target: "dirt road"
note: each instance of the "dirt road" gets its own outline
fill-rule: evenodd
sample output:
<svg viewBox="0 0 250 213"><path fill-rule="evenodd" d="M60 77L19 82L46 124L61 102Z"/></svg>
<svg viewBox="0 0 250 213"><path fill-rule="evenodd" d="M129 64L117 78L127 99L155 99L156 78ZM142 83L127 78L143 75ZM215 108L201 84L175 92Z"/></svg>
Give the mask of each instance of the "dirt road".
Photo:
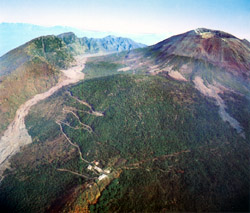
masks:
<svg viewBox="0 0 250 213"><path fill-rule="evenodd" d="M56 85L47 91L43 93L35 95L35 96L20 106L16 112L16 116L12 122L8 127L4 134L0 140L0 177L2 176L3 172L9 165L9 158L18 152L22 146L26 145L32 142L32 140L26 129L24 121L26 116L28 113L31 107L38 103L40 101L45 99L50 96L58 90L64 86L77 82L84 79L84 74L81 72L84 68L87 57L85 56L79 56L75 58L76 60L76 65L66 70L60 70L65 74L61 81Z"/></svg>

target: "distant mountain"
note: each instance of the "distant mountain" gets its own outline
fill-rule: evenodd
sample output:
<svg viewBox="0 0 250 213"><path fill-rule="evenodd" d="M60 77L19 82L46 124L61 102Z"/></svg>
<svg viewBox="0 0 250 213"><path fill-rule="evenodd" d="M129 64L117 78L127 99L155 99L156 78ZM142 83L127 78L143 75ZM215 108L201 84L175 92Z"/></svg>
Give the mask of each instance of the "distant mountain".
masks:
<svg viewBox="0 0 250 213"><path fill-rule="evenodd" d="M146 45L134 42L134 41L128 38L117 37L109 35L109 36L103 38L97 39L99 38L89 38L85 37L81 38L77 38L75 34L71 32L67 33L64 33L57 36L62 39L73 53L76 55L86 53L104 53L117 52L126 51L138 48L146 47Z"/></svg>

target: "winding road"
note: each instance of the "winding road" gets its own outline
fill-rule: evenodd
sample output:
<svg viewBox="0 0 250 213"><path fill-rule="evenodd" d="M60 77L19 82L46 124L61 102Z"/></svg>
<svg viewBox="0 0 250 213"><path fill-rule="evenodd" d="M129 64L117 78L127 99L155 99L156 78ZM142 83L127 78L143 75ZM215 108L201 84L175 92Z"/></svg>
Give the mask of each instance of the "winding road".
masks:
<svg viewBox="0 0 250 213"><path fill-rule="evenodd" d="M80 72L84 69L86 60L87 60L87 56L75 56L76 65L66 70L61 70L64 75L61 81L60 81L53 87L47 91L43 93L35 95L34 97L27 101L19 107L16 113L14 120L10 124L4 134L0 140L0 178L3 174L4 170L10 166L9 160L11 156L19 152L21 147L28 144L32 142L31 136L29 135L25 125L25 118L29 111L31 107L38 103L38 102L47 98L64 86L75 83L79 81L84 79L84 73Z"/></svg>

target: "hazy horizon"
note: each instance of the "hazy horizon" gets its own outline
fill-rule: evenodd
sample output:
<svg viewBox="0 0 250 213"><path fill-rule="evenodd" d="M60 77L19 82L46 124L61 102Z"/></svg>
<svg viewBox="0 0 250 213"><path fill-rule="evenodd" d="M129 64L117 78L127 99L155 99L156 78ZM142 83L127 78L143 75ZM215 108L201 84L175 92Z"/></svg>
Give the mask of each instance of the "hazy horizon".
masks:
<svg viewBox="0 0 250 213"><path fill-rule="evenodd" d="M5 23L0 23L0 57L15 48L33 39L41 36L50 35L57 35L68 32L72 32L79 38L83 37L94 38L102 38L110 35L118 37L124 37L129 38L135 41L135 42L144 44L148 45L152 45L172 35L170 34L136 34L120 33L104 31L84 30L67 26L58 26L60 25L49 27L45 27L40 25L36 25L24 23L9 23L3 22Z"/></svg>
<svg viewBox="0 0 250 213"><path fill-rule="evenodd" d="M250 39L250 33L248 29L250 28L250 1L246 0L206 0L202 1L190 0L160 0L156 1L150 0L139 0L141 1L123 0L98 0L94 1L78 0L73 0L69 2L64 0L57 0L52 2L48 0L40 1L22 0L18 1L10 0L2 0L0 4L0 23L6 22L11 23L25 23L49 27L56 26L64 26L76 28L86 31L108 32L118 34L130 34L172 35L182 33L194 29L202 27L212 29L221 30L232 34L242 39Z"/></svg>
<svg viewBox="0 0 250 213"><path fill-rule="evenodd" d="M83 37L102 38L107 36L110 35L118 37L125 37L130 38L135 41L139 43L142 43L148 45L152 45L173 35L175 34L171 33L172 32L159 34L149 33L132 33L126 32L122 33L122 32L109 31L91 30L87 29L83 29L75 27L63 25L56 25L50 26L34 24L29 23L17 22L1 22L0 25L12 25L13 28L15 25L19 27L22 25L25 26L36 27L40 27L44 29L46 31L45 29L57 29L54 34L57 35L61 33L71 32L75 33L78 37ZM141 37L145 35L145 38ZM63 31L61 30L66 29Z"/></svg>
<svg viewBox="0 0 250 213"><path fill-rule="evenodd" d="M151 45L155 44L171 36L199 28L205 28L224 31L233 35L241 39L246 39L250 41L250 1L246 0L205 0L201 1L191 0L140 0L135 2L131 0L108 0L98 0L90 2L85 0L73 0L69 2L65 0L56 0L52 2L48 0L40 1L22 0L18 1L10 0L2 0L0 4L0 26L0 41L1 45L0 52L0 56L11 50L36 37L51 34L57 35L61 33L72 31L79 37L85 37L99 38L111 35L130 38L136 42ZM20 28L20 26L11 25L9 29L3 27L3 23L8 23L30 25L35 25L33 29L25 31L28 28Z"/></svg>

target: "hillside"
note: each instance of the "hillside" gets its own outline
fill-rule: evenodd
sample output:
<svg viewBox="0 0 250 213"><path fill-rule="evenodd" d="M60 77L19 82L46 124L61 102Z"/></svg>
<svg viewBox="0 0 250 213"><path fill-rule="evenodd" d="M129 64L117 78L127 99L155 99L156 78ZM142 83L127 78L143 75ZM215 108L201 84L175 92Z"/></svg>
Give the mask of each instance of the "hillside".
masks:
<svg viewBox="0 0 250 213"><path fill-rule="evenodd" d="M106 56L89 62L89 64L95 70L102 64L108 63L113 65L112 73L127 73L157 75L180 81L186 81L190 82L204 95L213 99L219 107L219 113L222 119L227 122L245 138L245 132L244 130L245 122L240 122L228 112L228 104L224 98L224 94L231 93L231 102L237 102L237 96L241 96L247 99L249 103L250 97L250 50L248 42L241 40L230 34L224 32L201 28L171 37L155 45L146 48L134 50L127 53L123 53L110 56ZM91 77L93 74L101 77L105 73L88 72L86 69L85 73Z"/></svg>
<svg viewBox="0 0 250 213"><path fill-rule="evenodd" d="M22 78L23 88L18 83L16 87L28 92L25 97L17 101L13 108L29 97L43 81L50 85L60 80L59 69L68 66L73 59L72 55L111 52L116 48L116 53L97 57L89 57L81 74L85 80L62 88L33 106L25 119L26 128L32 140L30 144L21 148L21 151L9 159L10 167L6 170L0 184L0 207L8 212L192 212L249 212L250 113L249 58L250 52L249 43L225 32L200 28L167 39L153 46L120 52L118 48L129 48L129 44L121 38L107 37L102 40L93 40L85 38L78 38L72 33L63 34L58 37L50 36L36 39L9 53L8 60L17 61L17 65L7 62L7 58L0 58L2 81L1 85L8 85L6 79L12 77L10 82L16 82L15 77L21 75L20 68L24 66L23 72L32 78ZM47 64L51 69L40 68L43 77L38 76L38 59ZM8 100L19 91L13 90L2 100ZM15 88L14 83L7 88ZM5 109L12 109L8 104ZM51 70L48 75L46 70Z"/></svg>
<svg viewBox="0 0 250 213"><path fill-rule="evenodd" d="M14 117L18 107L28 99L36 94L47 90L58 82L60 76L59 69L66 68L74 60L72 56L68 51L65 44L61 40L54 36L48 36L44 37L40 37L29 42L11 51L0 58L0 81L1 79L0 88L0 135Z"/></svg>
<svg viewBox="0 0 250 213"><path fill-rule="evenodd" d="M85 37L81 38L77 38L75 34L71 32L67 33L64 33L57 36L62 39L67 45L72 52L77 55L85 53L106 53L115 52L128 51L133 49L145 47L146 45L134 42L134 41L128 38L117 37L113 36L109 36L102 38L89 38Z"/></svg>
<svg viewBox="0 0 250 213"><path fill-rule="evenodd" d="M84 195L84 190L88 183L93 185L89 202L94 204L99 196L94 183L105 184L88 178L97 178L99 174L90 171L86 168L94 162L99 162L98 167L112 171L108 178L115 172L121 173L119 178L114 180L103 192L97 204L87 206L92 211L113 211L126 212L134 210L148 212L165 210L172 211L240 211L247 208L248 180L249 144L220 119L218 115L218 107L209 99L205 98L188 83L183 83L152 76L141 76L117 75L87 81L60 91L52 97L36 105L26 120L28 130L33 139L33 143L26 147L12 159L12 169L6 172L7 177L3 181L1 185L1 202L16 211L32 212L64 208L74 210L86 207ZM71 145L63 133L80 148L84 161L79 158L78 150ZM84 178L62 170L67 170L82 174ZM103 112L103 116L98 115L92 112ZM91 111L86 103L91 104ZM74 195L68 194L71 190Z"/></svg>
<svg viewBox="0 0 250 213"><path fill-rule="evenodd" d="M89 39L85 37L80 39L76 37L74 33L66 33L58 36L44 36L34 39L27 43L9 52L0 58L0 86L1 90L0 95L0 135L14 117L16 111L19 106L31 97L38 93L48 90L51 86L55 85L60 76L59 70L62 69L67 68L73 60L73 55L86 54L104 54L112 52L119 52L145 46L126 38L108 36L102 39Z"/></svg>

